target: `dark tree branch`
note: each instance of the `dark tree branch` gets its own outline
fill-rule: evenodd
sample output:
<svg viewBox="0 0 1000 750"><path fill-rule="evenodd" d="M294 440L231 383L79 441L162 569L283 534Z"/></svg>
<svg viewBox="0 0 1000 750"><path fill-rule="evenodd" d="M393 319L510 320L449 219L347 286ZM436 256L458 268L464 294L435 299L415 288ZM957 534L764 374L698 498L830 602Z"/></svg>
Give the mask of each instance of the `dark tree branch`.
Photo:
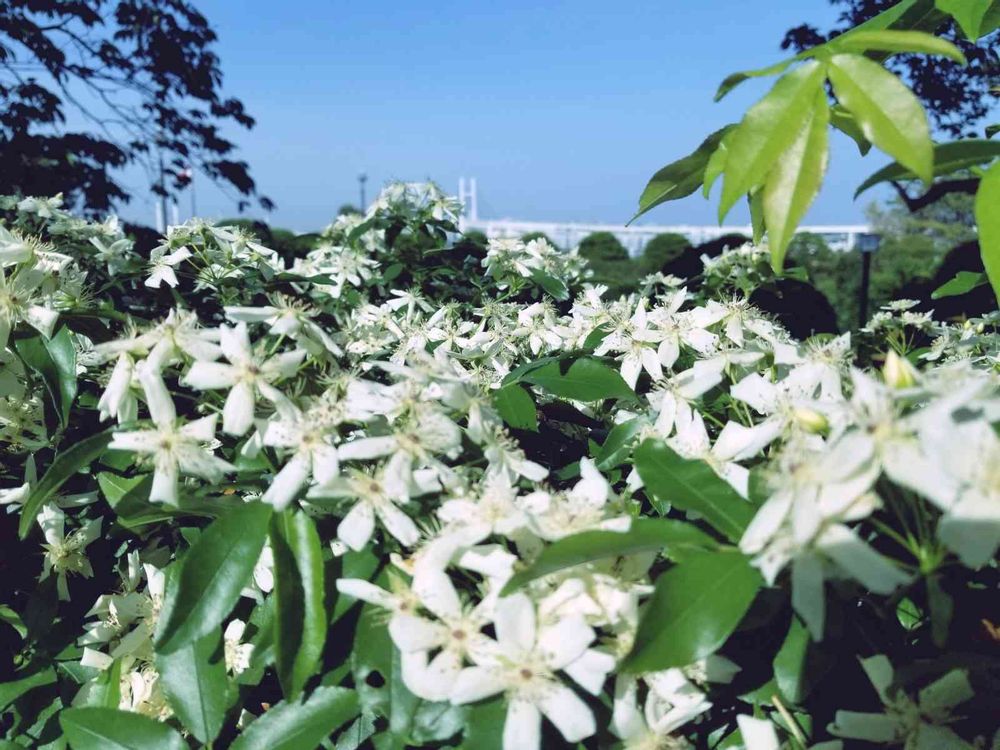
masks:
<svg viewBox="0 0 1000 750"><path fill-rule="evenodd" d="M975 194L980 182L978 178L969 178L965 179L946 180L934 183L929 190L917 197L910 196L903 185L897 181L892 181L891 183L901 200L910 212L914 213L927 206L936 202L948 194L957 193Z"/></svg>

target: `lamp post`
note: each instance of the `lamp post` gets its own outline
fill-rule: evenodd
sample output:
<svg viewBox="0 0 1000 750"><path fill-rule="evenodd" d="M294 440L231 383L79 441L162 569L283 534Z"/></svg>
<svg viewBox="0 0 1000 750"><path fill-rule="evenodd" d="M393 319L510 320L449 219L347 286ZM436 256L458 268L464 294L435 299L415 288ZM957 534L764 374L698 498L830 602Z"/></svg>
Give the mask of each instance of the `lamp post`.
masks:
<svg viewBox="0 0 1000 750"><path fill-rule="evenodd" d="M365 184L368 178L366 173L360 173L358 176L360 199L359 211L363 214L365 213L366 205Z"/></svg>
<svg viewBox="0 0 1000 750"><path fill-rule="evenodd" d="M863 327L867 323L868 313L871 257L878 250L880 243L880 236L876 234L860 234L857 239L856 246L861 255L861 281L859 289L859 327Z"/></svg>

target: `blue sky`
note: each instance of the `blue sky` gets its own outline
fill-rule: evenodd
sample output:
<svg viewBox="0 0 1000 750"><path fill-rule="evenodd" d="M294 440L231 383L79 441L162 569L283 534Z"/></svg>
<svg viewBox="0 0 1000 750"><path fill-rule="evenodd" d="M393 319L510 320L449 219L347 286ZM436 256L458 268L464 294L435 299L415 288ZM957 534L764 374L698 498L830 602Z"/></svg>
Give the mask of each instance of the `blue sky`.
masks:
<svg viewBox="0 0 1000 750"><path fill-rule="evenodd" d="M369 174L368 198L386 180L432 178L453 193L460 175L478 177L481 216L527 219L626 222L648 177L660 166L689 152L707 133L736 118L767 89L766 81L746 84L717 105L711 101L716 85L728 72L780 60L779 42L787 28L805 20L828 26L836 13L825 0L704 0L612 3L593 0L532 0L405 2L401 0L295 0L198 0L197 4L218 30L226 93L241 98L259 123L252 132L232 131L262 190L279 205L268 221L303 232L323 226L343 202L358 202L357 173ZM875 153L862 161L850 141L835 135L830 169L824 190L805 221L812 223L862 222L867 195L859 204L852 200L854 186L887 160ZM694 196L654 210L646 220L651 223L713 223L715 203ZM218 217L234 214L233 202L202 180L198 186L198 213ZM123 213L151 222L152 201L139 198ZM181 200L182 219L190 212L187 198ZM746 219L735 210L728 221L740 223Z"/></svg>

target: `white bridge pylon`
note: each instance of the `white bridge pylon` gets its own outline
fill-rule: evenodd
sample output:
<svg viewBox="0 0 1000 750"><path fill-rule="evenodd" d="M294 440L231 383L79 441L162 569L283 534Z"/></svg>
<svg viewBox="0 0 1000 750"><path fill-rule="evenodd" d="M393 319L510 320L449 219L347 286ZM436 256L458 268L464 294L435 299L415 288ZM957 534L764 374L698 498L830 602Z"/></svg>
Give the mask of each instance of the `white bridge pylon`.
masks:
<svg viewBox="0 0 1000 750"><path fill-rule="evenodd" d="M479 217L476 178L459 178L459 196L464 208L460 221L460 229L464 232L475 230L482 232L489 238L511 238L533 233L543 233L562 248L575 249L585 237L596 232L609 232L615 235L633 257L640 255L648 241L659 234L670 233L684 235L694 246L731 234L741 234L748 237L752 236L752 227L748 225L632 225L568 222L530 221L511 219L486 219ZM821 236L833 250L854 251L862 237L873 235L870 225L816 225L799 227L796 233L809 233Z"/></svg>

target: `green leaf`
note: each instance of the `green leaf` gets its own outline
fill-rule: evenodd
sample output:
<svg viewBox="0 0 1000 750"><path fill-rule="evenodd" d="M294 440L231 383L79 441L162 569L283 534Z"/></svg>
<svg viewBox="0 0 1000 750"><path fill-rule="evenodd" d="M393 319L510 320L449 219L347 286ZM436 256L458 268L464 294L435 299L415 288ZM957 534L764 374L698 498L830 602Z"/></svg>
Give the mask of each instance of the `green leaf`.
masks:
<svg viewBox="0 0 1000 750"><path fill-rule="evenodd" d="M293 699L300 693L306 682L317 669L326 639L327 621L324 599L325 594L323 561L320 539L312 519L301 511L287 510L272 516L270 536L274 559L274 594L276 598L275 638L276 648L276 667L279 680L286 698Z"/></svg>
<svg viewBox="0 0 1000 750"><path fill-rule="evenodd" d="M965 271L959 271L954 277L933 291L931 295L931 299L938 299L946 297L963 295L982 285L989 283L989 280L985 273L981 273Z"/></svg>
<svg viewBox="0 0 1000 750"><path fill-rule="evenodd" d="M220 630L216 629L205 636L170 653L156 653L155 664L160 677L160 683L172 709L185 727L202 743L208 743L215 739L223 726L227 705L229 686Z"/></svg>
<svg viewBox="0 0 1000 750"><path fill-rule="evenodd" d="M814 110L795 140L768 175L763 192L763 211L768 234L772 265L775 272L781 272L786 251L797 227L818 193L824 176L828 160L828 136L829 110L825 92L821 88L816 95Z"/></svg>
<svg viewBox="0 0 1000 750"><path fill-rule="evenodd" d="M744 499L704 461L683 459L660 439L648 439L641 444L635 453L634 462L647 491L662 502L670 504L676 508L697 513L732 542L738 541L754 514L754 507Z"/></svg>
<svg viewBox="0 0 1000 750"><path fill-rule="evenodd" d="M864 53L872 50L893 53L921 53L944 56L964 65L968 63L964 55L954 44L932 34L920 31L888 30L874 31L856 31L849 35L843 35L830 42L828 46L837 52Z"/></svg>
<svg viewBox="0 0 1000 750"><path fill-rule="evenodd" d="M253 502L238 506L209 525L180 561L179 574L168 585L166 597L171 604L169 611L162 614L155 642L158 653L170 653L207 635L219 626L232 609L249 579L265 542L272 508L264 503Z"/></svg>
<svg viewBox="0 0 1000 750"><path fill-rule="evenodd" d="M567 536L544 548L531 566L513 576L503 589L502 595L510 594L531 581L569 567L604 559L644 553L664 551L665 555L673 559L683 559L688 553L717 548L717 542L689 522L671 519L638 518L633 520L628 532L598 531L587 531Z"/></svg>
<svg viewBox="0 0 1000 750"><path fill-rule="evenodd" d="M935 4L938 9L952 16L967 38L974 43L984 34L983 24L988 12L995 0L935 0Z"/></svg>
<svg viewBox="0 0 1000 750"><path fill-rule="evenodd" d="M506 718L507 708L506 702L501 695L488 700L470 705L466 725L462 747L471 750L503 750L503 730Z"/></svg>
<svg viewBox="0 0 1000 750"><path fill-rule="evenodd" d="M236 740L229 746L230 750L300 750L313 749L338 728L358 715L358 698L353 690L335 687L319 687L303 702L282 701L250 724Z"/></svg>
<svg viewBox="0 0 1000 750"><path fill-rule="evenodd" d="M630 223L654 207L668 201L675 200L691 195L703 184L706 168L712 155L718 148L724 136L735 126L727 125L708 136L693 153L667 165L653 175L639 199L639 209L629 222Z"/></svg>
<svg viewBox="0 0 1000 750"><path fill-rule="evenodd" d="M748 203L748 207L751 219L752 241L754 245L759 245L762 241L766 230L763 206L764 192L761 186L754 186L750 191L747 197Z"/></svg>
<svg viewBox="0 0 1000 750"><path fill-rule="evenodd" d="M871 142L867 140L860 126L854 116L840 105L836 104L829 108L831 125L855 141L861 155L864 156L869 152L872 146Z"/></svg>
<svg viewBox="0 0 1000 750"><path fill-rule="evenodd" d="M1000 301L1000 162L997 162L983 174L975 199L975 212L978 228L981 254L986 272L995 293Z"/></svg>
<svg viewBox="0 0 1000 750"><path fill-rule="evenodd" d="M573 361L566 369L564 361L555 361L524 374L522 380L537 386L557 397L587 402L603 400L608 398L633 399L636 395L618 373L594 358L583 357Z"/></svg>
<svg viewBox="0 0 1000 750"><path fill-rule="evenodd" d="M1000 142L978 139L967 139L941 144L937 144L933 146L934 160L934 178L972 167L989 163L1000 155ZM913 172L898 162L893 162L874 173L859 186L855 193L855 198L868 189L883 182L918 179Z"/></svg>
<svg viewBox="0 0 1000 750"><path fill-rule="evenodd" d="M494 405L502 419L512 428L538 432L538 423L535 405L529 393L521 386L516 383L504 386L493 392L492 396Z"/></svg>
<svg viewBox="0 0 1000 750"><path fill-rule="evenodd" d="M41 668L28 674L14 672L14 680L0 683L0 710L4 709L12 702L32 689L55 683L56 675L52 668ZM26 667L26 671L32 667Z"/></svg>
<svg viewBox="0 0 1000 750"><path fill-rule="evenodd" d="M569 299L569 292L565 282L538 269L533 269L531 276L532 280L551 296L558 301L563 301Z"/></svg>
<svg viewBox="0 0 1000 750"><path fill-rule="evenodd" d="M19 535L22 540L26 538L40 509L59 489L66 481L97 458L105 449L111 440L112 434L110 429L91 436L76 443L66 450L58 454L43 476L33 488L21 511L19 525Z"/></svg>
<svg viewBox="0 0 1000 750"><path fill-rule="evenodd" d="M362 710L366 713L385 717L389 721L386 730L392 741L389 746L400 750L408 746L407 740L413 727L413 720L420 705L423 701L408 690L402 680L401 656L389 636L387 625L379 609L370 605L364 605L355 632L351 661L354 680ZM388 577L384 572L380 577L379 583L386 584Z"/></svg>
<svg viewBox="0 0 1000 750"><path fill-rule="evenodd" d="M727 95L730 91L743 82L752 78L773 76L782 73L803 56L799 55L762 68L736 72L726 77L719 86L714 97L714 101L718 102Z"/></svg>
<svg viewBox="0 0 1000 750"><path fill-rule="evenodd" d="M642 418L635 418L616 425L610 431L604 443L595 458L595 465L600 470L606 472L617 467L627 459L632 449L635 439L648 424L648 421Z"/></svg>
<svg viewBox="0 0 1000 750"><path fill-rule="evenodd" d="M726 133L726 134L720 142L717 149L712 153L706 165L703 177L703 186L702 193L704 198L708 199L710 195L711 189L715 182L723 173L728 158L729 148L728 143L735 126Z"/></svg>
<svg viewBox="0 0 1000 750"><path fill-rule="evenodd" d="M53 412L64 427L68 424L70 410L77 393L76 353L72 333L68 327L63 326L49 340L39 335L13 341L14 348L26 365L41 377L53 408Z"/></svg>
<svg viewBox="0 0 1000 750"><path fill-rule="evenodd" d="M835 662L832 656L820 650L820 646L812 641L807 628L797 617L793 617L785 640L773 661L775 681L782 695L792 704L799 704L804 701Z"/></svg>
<svg viewBox="0 0 1000 750"><path fill-rule="evenodd" d="M121 701L121 680L122 658L118 658L106 669L100 672L92 681L86 693L86 705L91 706L117 709Z"/></svg>
<svg viewBox="0 0 1000 750"><path fill-rule="evenodd" d="M621 667L626 671L640 673L685 666L716 651L734 630L752 603L762 583L760 576L743 554L732 549L692 554L656 579L655 590L641 616L632 650Z"/></svg>
<svg viewBox="0 0 1000 750"><path fill-rule="evenodd" d="M139 714L106 708L85 707L64 709L59 716L59 722L73 750L187 750L187 746L177 732L168 725Z"/></svg>
<svg viewBox="0 0 1000 750"><path fill-rule="evenodd" d="M750 108L729 141L719 212L720 223L735 203L757 185L762 183L779 158L790 146L808 119L824 79L824 66L815 61L809 61L781 77L766 96Z"/></svg>
<svg viewBox="0 0 1000 750"><path fill-rule="evenodd" d="M860 55L839 54L832 57L829 63L829 77L839 102L855 116L866 138L908 168L925 182L930 182L933 176L933 148L926 114L918 99L902 81L879 64Z"/></svg>

